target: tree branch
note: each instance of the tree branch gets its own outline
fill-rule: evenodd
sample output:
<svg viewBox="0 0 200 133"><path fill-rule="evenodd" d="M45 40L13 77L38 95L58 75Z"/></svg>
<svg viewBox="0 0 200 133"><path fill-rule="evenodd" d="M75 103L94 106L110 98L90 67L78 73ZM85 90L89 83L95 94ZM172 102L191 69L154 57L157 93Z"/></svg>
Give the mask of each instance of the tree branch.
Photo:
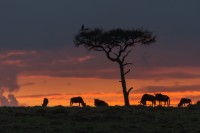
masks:
<svg viewBox="0 0 200 133"><path fill-rule="evenodd" d="M123 57L122 60L123 63L125 59L129 54L132 50L131 48Z"/></svg>
<svg viewBox="0 0 200 133"><path fill-rule="evenodd" d="M113 52L112 53L118 57L119 55L117 53Z"/></svg>
<svg viewBox="0 0 200 133"><path fill-rule="evenodd" d="M122 46L118 44L116 45L115 46L115 47L119 47L119 50L117 55L114 51L113 54L116 55L116 59L120 60L120 58L123 52L122 51Z"/></svg>
<svg viewBox="0 0 200 133"><path fill-rule="evenodd" d="M107 46L108 50L108 51L102 46L101 46L103 50L106 54L108 59L109 59L114 62L117 62L119 60L116 58L112 58L110 55L110 54L112 50L112 48L108 47Z"/></svg>
<svg viewBox="0 0 200 133"><path fill-rule="evenodd" d="M124 73L124 76L130 72L130 68L128 71Z"/></svg>
<svg viewBox="0 0 200 133"><path fill-rule="evenodd" d="M127 91L128 97L130 92L133 88L134 87L132 87L128 89L130 90Z"/></svg>
<svg viewBox="0 0 200 133"><path fill-rule="evenodd" d="M123 64L123 66L129 65L133 65L133 63L127 63Z"/></svg>

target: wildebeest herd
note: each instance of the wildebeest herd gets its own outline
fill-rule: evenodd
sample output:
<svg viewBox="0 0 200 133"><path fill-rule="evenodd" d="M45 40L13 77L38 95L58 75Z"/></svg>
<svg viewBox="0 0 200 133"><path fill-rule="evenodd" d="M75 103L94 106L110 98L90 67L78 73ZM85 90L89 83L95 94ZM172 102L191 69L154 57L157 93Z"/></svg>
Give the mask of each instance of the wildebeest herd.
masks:
<svg viewBox="0 0 200 133"><path fill-rule="evenodd" d="M78 103L80 108L80 103L82 106L86 106L86 104L83 100L83 98L79 96L80 97L74 97L70 99L70 106L74 105L72 104L74 103ZM108 106L108 102L107 104L105 101L97 99L94 99L94 104L96 107L99 106Z"/></svg>
<svg viewBox="0 0 200 133"><path fill-rule="evenodd" d="M160 93L153 95L148 94L144 94L142 97L140 102L139 103L145 106L147 105L147 101L152 103L151 104L152 106L156 106L156 101L158 101L158 106L162 106L162 105L166 106L170 106L170 97L166 95L164 95ZM70 100L70 106L73 106L74 103L78 103L79 107L81 106L79 105L86 106L87 106L82 97L78 96L79 97L72 97ZM191 99L186 98L182 98L178 104L178 107L183 107L191 104L192 103ZM102 100L98 99L94 99L94 104L96 107L103 106L109 106L108 103ZM50 101L46 98L44 98L42 106L45 107L48 105L48 101ZM199 103L200 105L200 101L199 101L198 100L197 104Z"/></svg>
<svg viewBox="0 0 200 133"><path fill-rule="evenodd" d="M157 105L162 106L162 102L164 102L164 106L170 106L170 97L166 95L164 95L160 93L158 94L152 95L148 94L144 94L142 97L140 102L138 103L141 103L143 105L147 105L146 102L149 101L152 103L152 106L156 106L156 101L157 101L160 103ZM187 105L185 104L190 105L192 101L191 100L191 99L186 98L182 98L179 103L178 106L178 107L182 107Z"/></svg>
<svg viewBox="0 0 200 133"><path fill-rule="evenodd" d="M170 106L170 98L166 95L164 95L160 93L159 94L155 94L155 97L154 95L146 94L143 95L140 102L142 105L146 105L146 102L149 101L153 104L151 105L154 106L156 105L156 101L158 101L160 106L162 106L162 102L164 102L164 107L167 103L167 106Z"/></svg>

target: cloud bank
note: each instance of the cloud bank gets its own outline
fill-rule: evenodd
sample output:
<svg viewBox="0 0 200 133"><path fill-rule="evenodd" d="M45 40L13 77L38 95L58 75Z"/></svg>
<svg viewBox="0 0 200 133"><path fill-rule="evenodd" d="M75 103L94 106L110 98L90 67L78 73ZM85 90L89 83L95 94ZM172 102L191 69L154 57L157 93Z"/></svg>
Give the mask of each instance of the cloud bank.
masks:
<svg viewBox="0 0 200 133"><path fill-rule="evenodd" d="M140 88L141 89L134 90L134 92L139 93L153 93L168 92L184 92L189 91L191 92L196 91L200 91L200 85L175 85L173 86L148 86Z"/></svg>

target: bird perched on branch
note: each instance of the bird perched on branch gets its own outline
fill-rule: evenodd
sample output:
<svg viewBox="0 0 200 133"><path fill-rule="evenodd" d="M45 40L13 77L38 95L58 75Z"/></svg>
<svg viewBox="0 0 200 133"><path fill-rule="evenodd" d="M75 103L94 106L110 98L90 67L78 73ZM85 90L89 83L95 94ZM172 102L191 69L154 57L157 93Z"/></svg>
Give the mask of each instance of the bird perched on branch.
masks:
<svg viewBox="0 0 200 133"><path fill-rule="evenodd" d="M89 30L89 28L85 28L84 24L83 26L82 24L81 29L82 31Z"/></svg>

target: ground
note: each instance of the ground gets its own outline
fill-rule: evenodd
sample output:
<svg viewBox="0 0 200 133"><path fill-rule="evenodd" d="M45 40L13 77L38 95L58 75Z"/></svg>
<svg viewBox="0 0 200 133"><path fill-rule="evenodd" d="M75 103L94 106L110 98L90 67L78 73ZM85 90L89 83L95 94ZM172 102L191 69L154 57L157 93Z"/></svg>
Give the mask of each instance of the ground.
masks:
<svg viewBox="0 0 200 133"><path fill-rule="evenodd" d="M192 106L183 108L171 107L146 107L140 106L122 107L118 106L112 107L69 107L58 106L54 107L0 107L0 133L200 133L200 108L196 106Z"/></svg>

